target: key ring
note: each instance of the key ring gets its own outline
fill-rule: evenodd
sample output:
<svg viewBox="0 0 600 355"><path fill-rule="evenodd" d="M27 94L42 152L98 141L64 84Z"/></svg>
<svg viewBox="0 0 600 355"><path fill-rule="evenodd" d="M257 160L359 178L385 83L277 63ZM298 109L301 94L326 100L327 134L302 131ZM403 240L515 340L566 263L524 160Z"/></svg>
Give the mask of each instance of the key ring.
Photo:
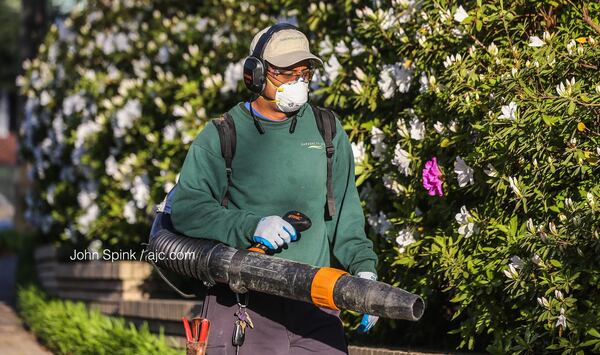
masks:
<svg viewBox="0 0 600 355"><path fill-rule="evenodd" d="M235 293L236 297L237 304L239 308L243 308L242 309L247 307L249 300L249 292L247 292L243 295L245 295L245 304L243 304L241 303L239 293Z"/></svg>

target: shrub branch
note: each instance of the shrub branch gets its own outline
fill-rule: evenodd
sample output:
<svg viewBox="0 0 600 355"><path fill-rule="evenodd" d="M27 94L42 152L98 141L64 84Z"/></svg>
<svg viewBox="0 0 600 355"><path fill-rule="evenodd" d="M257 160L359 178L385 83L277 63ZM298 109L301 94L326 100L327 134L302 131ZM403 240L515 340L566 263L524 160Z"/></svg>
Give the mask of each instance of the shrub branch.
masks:
<svg viewBox="0 0 600 355"><path fill-rule="evenodd" d="M599 25L593 21L593 19L589 16L589 12L587 7L585 3L583 3L582 13L583 17L583 20L598 33L600 34L600 25Z"/></svg>

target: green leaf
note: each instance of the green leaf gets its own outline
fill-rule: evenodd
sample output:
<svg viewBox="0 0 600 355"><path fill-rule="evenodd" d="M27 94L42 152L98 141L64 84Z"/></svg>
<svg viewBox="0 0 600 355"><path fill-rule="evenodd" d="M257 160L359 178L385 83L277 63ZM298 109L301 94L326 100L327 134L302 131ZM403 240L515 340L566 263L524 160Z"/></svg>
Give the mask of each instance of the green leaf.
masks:
<svg viewBox="0 0 600 355"><path fill-rule="evenodd" d="M466 294L468 293L462 293L455 295L449 302L458 303L466 299L468 295Z"/></svg>
<svg viewBox="0 0 600 355"><path fill-rule="evenodd" d="M509 224L509 233L507 233L511 236L516 236L518 227L518 218L517 216L513 216L510 221Z"/></svg>
<svg viewBox="0 0 600 355"><path fill-rule="evenodd" d="M596 344L600 343L600 340L592 339L587 341L586 341L578 345L582 346L580 347L585 347L592 346Z"/></svg>
<svg viewBox="0 0 600 355"><path fill-rule="evenodd" d="M560 268L562 265L558 260L552 259L548 262L550 262L550 264L556 267Z"/></svg>
<svg viewBox="0 0 600 355"><path fill-rule="evenodd" d="M543 114L542 117L543 120L546 125L550 126L554 126L560 119L560 117Z"/></svg>
<svg viewBox="0 0 600 355"><path fill-rule="evenodd" d="M600 333L594 328L591 329L586 333L594 337L599 338L600 338Z"/></svg>
<svg viewBox="0 0 600 355"><path fill-rule="evenodd" d="M571 101L568 106L568 108L567 112L569 115L573 115L575 111L576 105L574 101Z"/></svg>

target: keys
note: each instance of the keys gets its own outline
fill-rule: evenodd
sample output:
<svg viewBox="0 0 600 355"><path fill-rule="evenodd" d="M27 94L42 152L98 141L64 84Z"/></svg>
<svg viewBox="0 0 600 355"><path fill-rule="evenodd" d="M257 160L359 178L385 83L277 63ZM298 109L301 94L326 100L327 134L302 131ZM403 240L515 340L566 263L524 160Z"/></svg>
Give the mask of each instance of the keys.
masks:
<svg viewBox="0 0 600 355"><path fill-rule="evenodd" d="M240 308L235 314L235 315L238 319L240 322L244 323L243 327L249 326L252 330L254 327L253 323L249 315L245 310L244 308Z"/></svg>
<svg viewBox="0 0 600 355"><path fill-rule="evenodd" d="M241 346L245 339L245 332L247 327L254 328L253 322L248 314L245 309L245 307L240 307L235 314L237 319L235 322L233 335L232 342L234 346Z"/></svg>
<svg viewBox="0 0 600 355"><path fill-rule="evenodd" d="M244 342L245 338L245 329L246 325L241 323L246 323L239 320L236 320L233 333L232 340L232 344L237 347L242 346Z"/></svg>
<svg viewBox="0 0 600 355"><path fill-rule="evenodd" d="M244 304L240 303L239 294L236 293L238 308L234 315L237 318L234 325L234 329L232 337L232 343L236 348L236 355L239 351L239 347L243 345L245 338L245 332L247 327L254 328L253 323L249 315L246 310L246 307L248 303L248 294L246 294L246 299Z"/></svg>

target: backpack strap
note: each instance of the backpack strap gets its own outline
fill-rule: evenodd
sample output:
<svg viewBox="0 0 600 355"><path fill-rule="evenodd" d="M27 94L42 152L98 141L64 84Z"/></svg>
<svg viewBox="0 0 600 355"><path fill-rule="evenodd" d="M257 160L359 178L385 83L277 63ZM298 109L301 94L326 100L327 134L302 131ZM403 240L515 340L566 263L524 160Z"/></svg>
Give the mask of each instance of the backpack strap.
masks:
<svg viewBox="0 0 600 355"><path fill-rule="evenodd" d="M236 148L236 131L234 122L231 116L227 112L222 116L211 121L216 126L219 136L222 155L225 162L227 179L228 183L225 195L221 201L221 205L226 208L228 207L228 203L230 199L230 194L229 190L232 185L232 163Z"/></svg>
<svg viewBox="0 0 600 355"><path fill-rule="evenodd" d="M326 218L331 219L336 213L335 201L332 182L333 176L333 158L335 151L333 144L333 139L336 133L336 122L334 112L328 109L315 106L312 106L318 129L325 142L327 161L327 187Z"/></svg>

